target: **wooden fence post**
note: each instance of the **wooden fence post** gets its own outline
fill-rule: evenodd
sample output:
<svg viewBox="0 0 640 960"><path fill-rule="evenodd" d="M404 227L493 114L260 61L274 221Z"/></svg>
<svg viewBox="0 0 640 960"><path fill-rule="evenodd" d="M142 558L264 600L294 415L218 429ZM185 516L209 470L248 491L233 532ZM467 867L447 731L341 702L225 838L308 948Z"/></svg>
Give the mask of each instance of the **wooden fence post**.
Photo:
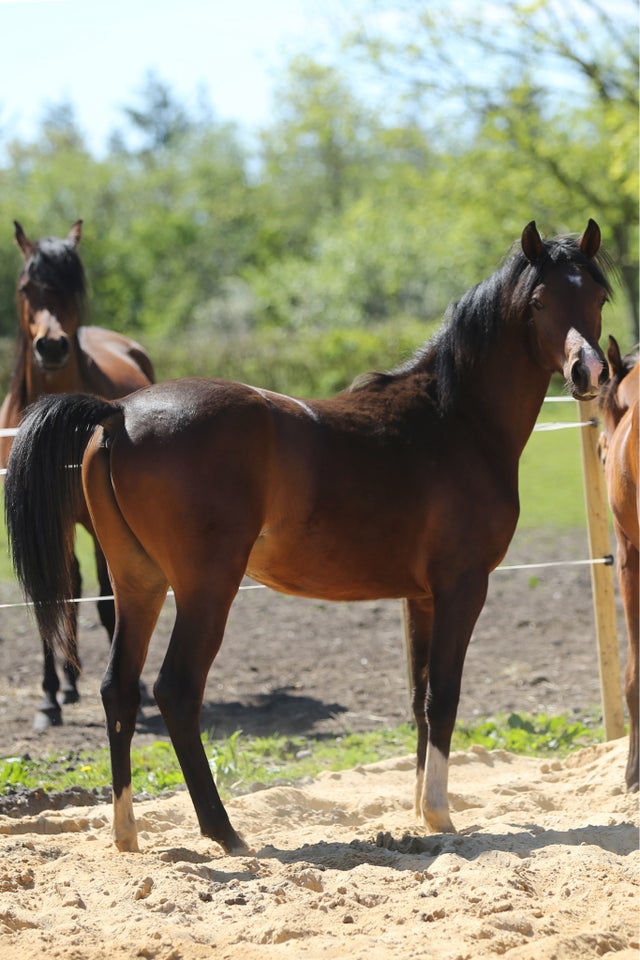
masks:
<svg viewBox="0 0 640 960"><path fill-rule="evenodd" d="M620 738L625 734L620 661L617 632L613 565L599 564L591 565L591 579L599 666L605 740ZM586 402L578 402L579 417L582 422L591 421L591 426L581 428L581 446L584 490L590 554L591 559L601 559L612 554L608 518L608 504L604 473L598 452L599 426L599 413L597 399Z"/></svg>

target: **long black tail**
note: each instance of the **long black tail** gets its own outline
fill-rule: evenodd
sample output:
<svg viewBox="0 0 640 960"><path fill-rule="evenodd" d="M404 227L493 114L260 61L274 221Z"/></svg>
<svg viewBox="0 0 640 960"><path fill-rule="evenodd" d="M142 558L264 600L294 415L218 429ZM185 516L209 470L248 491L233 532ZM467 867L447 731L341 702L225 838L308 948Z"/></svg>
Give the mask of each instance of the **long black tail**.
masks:
<svg viewBox="0 0 640 960"><path fill-rule="evenodd" d="M74 536L82 495L80 463L96 426L119 410L118 405L93 396L81 394L62 394L42 397L28 409L12 445L5 482L5 515L10 551L16 575L28 600L33 601L41 636L51 644L65 650L70 626L68 601L72 598L72 571Z"/></svg>

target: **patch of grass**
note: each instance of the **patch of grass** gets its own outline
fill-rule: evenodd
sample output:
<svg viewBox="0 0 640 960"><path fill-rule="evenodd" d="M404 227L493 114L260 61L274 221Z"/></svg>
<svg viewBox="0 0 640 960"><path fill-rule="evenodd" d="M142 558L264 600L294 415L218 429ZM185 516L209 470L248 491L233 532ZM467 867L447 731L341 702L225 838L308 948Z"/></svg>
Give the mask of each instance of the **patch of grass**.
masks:
<svg viewBox="0 0 640 960"><path fill-rule="evenodd" d="M203 741L213 774L222 793L226 796L250 791L256 784L295 783L328 770L337 771L415 752L415 730L410 723L396 728L324 739L280 736L245 738L239 730L223 742L205 734ZM602 741L603 733L599 718L587 717L580 720L566 716L512 714L457 725L451 747L455 750L466 750L476 743L488 749L499 748L526 755L563 757L573 750ZM71 787L101 788L110 784L109 754L107 748L93 753L78 752L33 761L29 756L0 759L0 794L10 793L18 788L58 791ZM132 750L133 789L136 794L156 794L182 786L183 778L172 747L168 742L158 741L150 746Z"/></svg>
<svg viewBox="0 0 640 960"><path fill-rule="evenodd" d="M581 440L581 428L566 428L532 433L520 460L519 478L521 510L518 528L531 529L547 525L566 529L586 526L586 517L580 448ZM581 418L576 402L566 403L544 403L537 423L558 423L579 422Z"/></svg>

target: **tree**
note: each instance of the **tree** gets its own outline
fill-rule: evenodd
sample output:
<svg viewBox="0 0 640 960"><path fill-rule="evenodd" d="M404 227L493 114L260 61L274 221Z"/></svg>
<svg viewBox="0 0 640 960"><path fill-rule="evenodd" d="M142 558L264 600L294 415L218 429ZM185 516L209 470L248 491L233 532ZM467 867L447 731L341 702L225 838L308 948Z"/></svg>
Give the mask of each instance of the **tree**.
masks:
<svg viewBox="0 0 640 960"><path fill-rule="evenodd" d="M147 73L139 94L139 106L125 106L124 112L132 129L135 138L139 141L138 152L145 157L150 158L180 142L189 132L195 123L183 104L178 101L169 87L155 71L151 70ZM112 145L122 148L127 138L120 131L112 140Z"/></svg>
<svg viewBox="0 0 640 960"><path fill-rule="evenodd" d="M507 0L464 10L446 3L373 3L351 39L352 49L362 54L387 81L387 89L395 92L396 109L419 121L451 149L469 157L469 145L477 158L480 143L501 154L505 178L518 193L514 170L521 174L521 184L543 209L558 212L551 225L561 227L570 207L572 223L578 211L601 219L607 246L616 261L629 306L631 339L638 340L638 84L637 5L634 0L623 0L615 5L615 17L603 0L565 0L561 6L554 0ZM493 181L494 197L504 184Z"/></svg>
<svg viewBox="0 0 640 960"><path fill-rule="evenodd" d="M262 228L269 231L272 245L268 257L277 252L278 236L284 245L281 252L294 250L298 253L308 251L310 237L314 227L325 216L338 215L362 190L363 185L372 174L371 163L379 149L373 144L381 127L373 112L362 104L353 93L346 79L337 68L319 63L307 57L296 57L290 64L275 97L276 121L262 135L261 193L265 196L265 213L272 225Z"/></svg>

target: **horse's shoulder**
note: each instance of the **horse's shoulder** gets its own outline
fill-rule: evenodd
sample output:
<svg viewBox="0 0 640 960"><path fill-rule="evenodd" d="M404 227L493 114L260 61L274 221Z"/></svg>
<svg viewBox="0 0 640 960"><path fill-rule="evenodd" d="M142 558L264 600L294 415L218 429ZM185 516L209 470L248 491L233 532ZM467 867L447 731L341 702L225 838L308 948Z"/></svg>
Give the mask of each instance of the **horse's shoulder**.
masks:
<svg viewBox="0 0 640 960"><path fill-rule="evenodd" d="M119 332L100 327L82 325L78 330L78 341L80 349L85 357L85 376L91 381L86 385L89 389L105 395L121 396L148 384L155 379L152 363L140 344ZM114 389L105 389L104 383L95 384L91 382L96 378L106 378Z"/></svg>
<svg viewBox="0 0 640 960"><path fill-rule="evenodd" d="M78 328L78 337L81 348L85 350L98 349L112 350L118 352L136 350L142 350L142 346L126 335L114 330L98 326L88 325L83 325Z"/></svg>

